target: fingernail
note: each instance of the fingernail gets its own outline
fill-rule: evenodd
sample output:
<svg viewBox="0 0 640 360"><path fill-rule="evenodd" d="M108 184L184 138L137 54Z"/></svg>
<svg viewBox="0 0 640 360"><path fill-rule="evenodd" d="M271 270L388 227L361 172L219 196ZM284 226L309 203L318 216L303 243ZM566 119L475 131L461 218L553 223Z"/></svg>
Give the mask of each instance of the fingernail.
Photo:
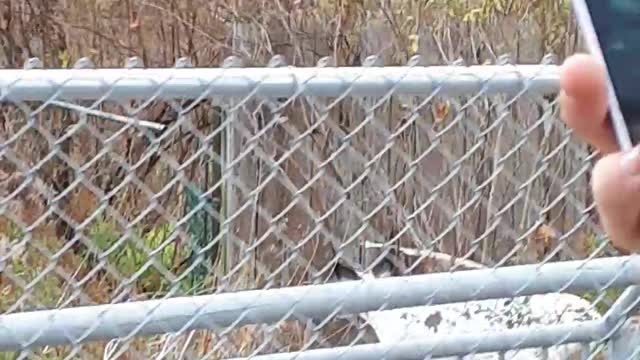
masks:
<svg viewBox="0 0 640 360"><path fill-rule="evenodd" d="M630 175L636 175L640 174L640 147L635 147L621 157L623 171Z"/></svg>

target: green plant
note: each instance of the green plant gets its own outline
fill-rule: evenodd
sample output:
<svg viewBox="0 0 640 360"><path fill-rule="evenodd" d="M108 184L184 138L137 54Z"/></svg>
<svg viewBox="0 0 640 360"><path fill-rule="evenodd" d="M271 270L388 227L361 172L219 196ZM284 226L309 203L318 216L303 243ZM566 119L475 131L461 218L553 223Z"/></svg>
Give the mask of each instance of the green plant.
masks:
<svg viewBox="0 0 640 360"><path fill-rule="evenodd" d="M149 293L158 293L170 286L170 280L163 274L164 270L174 273L175 265L183 256L176 244L176 240L168 241L175 230L173 225L166 223L153 228L144 234L139 231L134 231L129 234L119 230L113 222L99 221L90 230L90 238L101 254L107 254L107 261L114 266L123 278L135 278L137 287L141 291Z"/></svg>
<svg viewBox="0 0 640 360"><path fill-rule="evenodd" d="M604 314L608 311L610 307L618 298L622 293L625 289L615 288L608 288L604 290L604 294L605 295L601 296L602 291L595 290L583 293L581 296L585 299L595 304L595 308L599 313Z"/></svg>
<svg viewBox="0 0 640 360"><path fill-rule="evenodd" d="M64 295L63 289L65 282L51 265L52 260L45 253L49 240L31 237L25 246L12 247L15 252L9 259L7 266L11 274L11 280L3 283L2 292L0 299L0 311L25 311L54 306L60 302ZM22 244L25 235L20 231L10 232L8 240L13 245Z"/></svg>

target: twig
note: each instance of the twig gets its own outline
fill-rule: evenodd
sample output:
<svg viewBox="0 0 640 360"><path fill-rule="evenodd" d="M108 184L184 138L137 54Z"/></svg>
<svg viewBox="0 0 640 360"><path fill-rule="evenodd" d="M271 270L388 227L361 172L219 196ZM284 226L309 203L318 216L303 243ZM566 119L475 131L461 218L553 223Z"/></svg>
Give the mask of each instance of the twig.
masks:
<svg viewBox="0 0 640 360"><path fill-rule="evenodd" d="M48 102L54 105L76 111L100 117L117 122L122 123L134 125L137 124L144 127L159 131L163 131L167 126L160 124L135 118L117 115L97 110L90 109L70 103L55 100Z"/></svg>

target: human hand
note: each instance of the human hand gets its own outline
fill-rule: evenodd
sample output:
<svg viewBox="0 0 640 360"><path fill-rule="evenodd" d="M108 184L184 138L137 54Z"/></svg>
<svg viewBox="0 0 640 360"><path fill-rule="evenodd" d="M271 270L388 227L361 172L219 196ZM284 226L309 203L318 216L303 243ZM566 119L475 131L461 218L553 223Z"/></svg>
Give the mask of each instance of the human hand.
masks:
<svg viewBox="0 0 640 360"><path fill-rule="evenodd" d="M561 89L560 97L561 117L577 136L598 149L603 154L594 167L591 184L597 209L603 226L614 246L632 252L640 250L640 148L638 147L627 153L621 152L616 142L614 133L607 116L607 106L606 73L604 67L591 55L579 54L568 58L562 66L560 83Z"/></svg>

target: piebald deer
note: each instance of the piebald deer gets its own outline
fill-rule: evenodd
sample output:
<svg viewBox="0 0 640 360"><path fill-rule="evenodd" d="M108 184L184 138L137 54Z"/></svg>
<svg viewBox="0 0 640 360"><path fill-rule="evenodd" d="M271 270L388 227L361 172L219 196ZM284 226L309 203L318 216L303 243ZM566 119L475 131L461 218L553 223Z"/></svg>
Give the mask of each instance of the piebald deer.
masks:
<svg viewBox="0 0 640 360"><path fill-rule="evenodd" d="M361 314L362 318L372 327L380 343L394 343L405 340L419 339L434 335L468 334L522 328L534 329L540 326L596 319L601 316L588 301L571 294L554 293L512 298L493 299L375 311ZM337 264L333 272L333 281L357 280L447 271L454 265L458 271L486 268L482 265L468 260L454 260L450 255L405 248L393 249L373 266L369 272L362 272L342 263ZM579 358L582 351L582 344L565 344L544 349L540 348L516 350L511 350L503 354L497 353L472 354L459 358L449 356L445 359L484 360L504 359L515 360L531 360L535 359L562 360ZM365 246L370 258L377 258L383 248L378 244L369 243ZM409 274L404 271L411 266ZM418 260L417 266L412 265Z"/></svg>

